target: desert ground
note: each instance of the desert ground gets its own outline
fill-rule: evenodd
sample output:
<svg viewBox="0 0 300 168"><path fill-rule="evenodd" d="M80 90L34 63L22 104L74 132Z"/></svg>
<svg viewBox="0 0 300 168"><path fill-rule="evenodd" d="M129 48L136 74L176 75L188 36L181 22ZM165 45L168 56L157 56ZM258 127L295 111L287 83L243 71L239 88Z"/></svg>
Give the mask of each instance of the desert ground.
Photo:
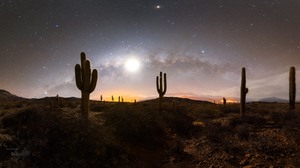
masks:
<svg viewBox="0 0 300 168"><path fill-rule="evenodd" d="M62 103L55 103L55 96L41 99L27 99L5 100L0 101L0 167L80 167L127 168L132 167L143 168L196 168L232 167L251 168L274 168L278 167L295 168L300 167L300 105L296 104L296 110L290 110L287 103L272 103L254 102L246 104L246 114L243 118L239 113L239 104L216 104L204 101L168 97L164 98L162 112L158 113L158 99L134 103L126 103L91 101L91 110L88 123L82 123L80 116L80 99L74 98L63 98Z"/></svg>

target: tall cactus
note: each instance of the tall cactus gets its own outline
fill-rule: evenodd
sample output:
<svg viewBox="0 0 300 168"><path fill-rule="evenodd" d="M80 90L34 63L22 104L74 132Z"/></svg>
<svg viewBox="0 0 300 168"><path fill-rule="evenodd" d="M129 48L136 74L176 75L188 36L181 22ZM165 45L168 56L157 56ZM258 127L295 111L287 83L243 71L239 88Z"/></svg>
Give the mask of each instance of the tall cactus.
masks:
<svg viewBox="0 0 300 168"><path fill-rule="evenodd" d="M163 97L166 92L167 88L167 84L166 73L164 73L164 84L163 86L163 81L162 81L163 79L162 72L160 72L160 76L157 76L156 79L156 85L157 91L159 94L159 112L163 111L162 110L162 101Z"/></svg>
<svg viewBox="0 0 300 168"><path fill-rule="evenodd" d="M295 68L293 65L291 68L290 66L289 79L289 108L291 109L295 109L295 105L296 91L295 72L296 74L295 69Z"/></svg>
<svg viewBox="0 0 300 168"><path fill-rule="evenodd" d="M84 52L82 52L81 55L81 65L77 64L75 66L75 71L76 85L79 90L81 90L82 97L81 100L81 109L82 119L85 121L89 120L88 119L88 115L90 108L89 104L91 103L89 101L90 93L94 91L95 88L97 83L98 73L96 69L93 69L92 74L91 72L90 61L88 60L86 60L86 56Z"/></svg>
<svg viewBox="0 0 300 168"><path fill-rule="evenodd" d="M240 98L240 112L242 116L244 116L246 105L246 95L248 92L249 91L247 87L246 89L246 71L244 67L242 68L241 79L241 83Z"/></svg>

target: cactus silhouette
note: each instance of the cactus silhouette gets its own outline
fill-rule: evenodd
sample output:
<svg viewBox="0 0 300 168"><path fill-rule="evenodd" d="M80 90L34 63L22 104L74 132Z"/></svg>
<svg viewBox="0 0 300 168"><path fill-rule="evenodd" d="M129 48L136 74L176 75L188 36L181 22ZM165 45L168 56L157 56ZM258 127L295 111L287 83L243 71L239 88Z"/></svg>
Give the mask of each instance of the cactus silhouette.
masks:
<svg viewBox="0 0 300 168"><path fill-rule="evenodd" d="M103 99L102 95L101 94L100 99L101 103Z"/></svg>
<svg viewBox="0 0 300 168"><path fill-rule="evenodd" d="M159 112L163 111L162 110L162 103L163 97L166 92L167 88L167 84L166 73L164 73L164 77L162 75L162 72L160 72L160 76L157 76L156 79L156 85L157 91L159 94ZM163 77L164 79L164 82L161 80L163 80ZM164 83L164 85L162 84Z"/></svg>
<svg viewBox="0 0 300 168"><path fill-rule="evenodd" d="M227 98L223 97L223 102L224 108L226 105L226 99Z"/></svg>
<svg viewBox="0 0 300 168"><path fill-rule="evenodd" d="M56 97L56 103L57 107L62 107L63 105L63 99L61 96L60 98L58 94Z"/></svg>
<svg viewBox="0 0 300 168"><path fill-rule="evenodd" d="M246 89L246 71L244 67L242 68L241 79L241 83L240 98L240 112L242 116L244 116L246 105L246 95L248 92L249 91L247 87Z"/></svg>
<svg viewBox="0 0 300 168"><path fill-rule="evenodd" d="M293 65L291 68L290 66L289 79L289 108L291 109L295 109L295 105L296 91L295 72L296 74L295 69L295 68Z"/></svg>
<svg viewBox="0 0 300 168"><path fill-rule="evenodd" d="M81 55L81 65L77 64L75 66L75 71L76 85L79 90L81 90L82 97L81 100L81 109L82 119L85 121L89 120L88 119L89 110L90 106L89 107L90 102L89 101L90 93L94 91L95 88L97 83L98 73L96 69L93 69L92 73L91 74L90 61L88 60L86 60L86 56L84 52L82 52Z"/></svg>
<svg viewBox="0 0 300 168"><path fill-rule="evenodd" d="M56 97L57 104L59 104L59 100L60 98L58 94Z"/></svg>

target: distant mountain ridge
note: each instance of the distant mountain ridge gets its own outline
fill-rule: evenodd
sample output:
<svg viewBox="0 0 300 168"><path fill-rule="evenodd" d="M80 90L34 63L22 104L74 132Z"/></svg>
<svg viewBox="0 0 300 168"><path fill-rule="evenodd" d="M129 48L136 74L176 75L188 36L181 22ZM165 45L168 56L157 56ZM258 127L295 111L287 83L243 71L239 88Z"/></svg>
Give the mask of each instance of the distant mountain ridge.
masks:
<svg viewBox="0 0 300 168"><path fill-rule="evenodd" d="M258 102L273 102L284 103L288 103L288 100L275 97L266 97L268 98L259 99Z"/></svg>
<svg viewBox="0 0 300 168"><path fill-rule="evenodd" d="M17 96L5 90L1 89L0 90L0 100L15 100L24 99L22 98Z"/></svg>

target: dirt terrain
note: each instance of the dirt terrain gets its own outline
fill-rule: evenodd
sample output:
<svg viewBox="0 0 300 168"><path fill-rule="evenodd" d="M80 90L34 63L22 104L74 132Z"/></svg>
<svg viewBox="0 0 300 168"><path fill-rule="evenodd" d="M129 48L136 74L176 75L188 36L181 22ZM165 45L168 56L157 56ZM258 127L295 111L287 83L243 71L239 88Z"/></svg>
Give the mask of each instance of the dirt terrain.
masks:
<svg viewBox="0 0 300 168"><path fill-rule="evenodd" d="M283 167L300 167L300 118L299 103L294 110L288 110L288 104L282 103L247 103L247 114L243 117L239 116L239 104L229 104L225 106L208 102L176 98L165 98L162 113L158 113L157 100L134 103L98 102L91 101L90 123L83 123L80 118L80 100L73 98L64 98L62 103L49 103L56 98L45 98L32 100L15 100L1 101L0 106L0 167L140 167L190 168L199 167L232 167L253 168L266 167L270 168Z"/></svg>

